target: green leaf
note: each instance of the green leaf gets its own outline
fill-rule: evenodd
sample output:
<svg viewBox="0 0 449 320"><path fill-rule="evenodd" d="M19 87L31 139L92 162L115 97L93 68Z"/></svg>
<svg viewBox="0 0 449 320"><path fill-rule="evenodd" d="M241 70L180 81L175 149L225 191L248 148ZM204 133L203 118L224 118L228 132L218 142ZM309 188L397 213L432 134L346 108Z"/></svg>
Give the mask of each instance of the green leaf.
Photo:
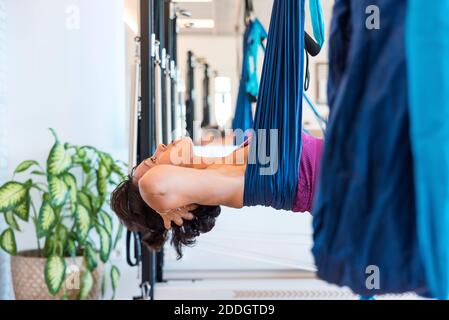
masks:
<svg viewBox="0 0 449 320"><path fill-rule="evenodd" d="M50 295L56 295L59 291L65 278L66 265L65 261L61 256L53 255L47 259L45 266L45 279Z"/></svg>
<svg viewBox="0 0 449 320"><path fill-rule="evenodd" d="M107 191L108 172L106 167L104 165L100 165L97 171L97 190L99 195L102 196L102 197L106 195Z"/></svg>
<svg viewBox="0 0 449 320"><path fill-rule="evenodd" d="M78 235L78 240L83 244L87 236L91 226L91 219L88 211L83 205L79 204L78 204L75 216L75 222L77 237Z"/></svg>
<svg viewBox="0 0 449 320"><path fill-rule="evenodd" d="M74 240L69 238L67 241L66 246L66 251L68 255L68 256L73 257L77 256L76 255L76 246Z"/></svg>
<svg viewBox="0 0 449 320"><path fill-rule="evenodd" d="M107 175L109 176L112 171L112 167L114 163L114 161L110 155L102 152L102 153L99 154L100 160L101 165L102 165L106 168L108 173Z"/></svg>
<svg viewBox="0 0 449 320"><path fill-rule="evenodd" d="M93 196L92 199L93 212L96 213L100 210L103 205L104 202L103 197L99 197Z"/></svg>
<svg viewBox="0 0 449 320"><path fill-rule="evenodd" d="M52 205L55 206L59 206L63 205L66 201L69 189L69 188L63 180L55 176L50 176L48 180L49 190L52 201Z"/></svg>
<svg viewBox="0 0 449 320"><path fill-rule="evenodd" d="M117 246L117 245L123 234L124 227L122 223L119 223L118 231L117 232L114 242L113 248L115 249Z"/></svg>
<svg viewBox="0 0 449 320"><path fill-rule="evenodd" d="M68 187L70 191L70 200L73 204L74 203L77 201L77 192L78 194L76 178L71 174L70 173L66 173L62 176L63 180Z"/></svg>
<svg viewBox="0 0 449 320"><path fill-rule="evenodd" d="M7 211L13 209L25 200L28 194L28 190L25 185L14 181L11 181L4 184L0 189L0 211Z"/></svg>
<svg viewBox="0 0 449 320"><path fill-rule="evenodd" d="M55 249L55 242L52 236L47 236L45 240L44 249L43 248L43 253L45 257L49 257L54 253Z"/></svg>
<svg viewBox="0 0 449 320"><path fill-rule="evenodd" d="M89 187L94 180L95 180L95 176L96 176L95 172L89 172L89 173L85 175L85 179L84 186Z"/></svg>
<svg viewBox="0 0 449 320"><path fill-rule="evenodd" d="M97 224L96 229L100 238L100 259L105 263L108 261L112 246L112 242L110 234L107 231L103 226Z"/></svg>
<svg viewBox="0 0 449 320"><path fill-rule="evenodd" d="M97 267L98 263L97 262L97 253L96 251L90 243L87 243L85 247L84 254L84 260L88 269L92 271L93 270Z"/></svg>
<svg viewBox="0 0 449 320"><path fill-rule="evenodd" d="M13 230L20 231L20 228L15 218L14 213L13 211L9 211L5 213L5 220L6 222Z"/></svg>
<svg viewBox="0 0 449 320"><path fill-rule="evenodd" d="M83 206L90 212L94 211L93 210L90 197L83 191L79 191L81 192L78 192L78 202Z"/></svg>
<svg viewBox="0 0 449 320"><path fill-rule="evenodd" d="M68 170L72 163L71 157L67 151L62 144L58 141L56 141L51 150L48 157L47 162L47 170L50 175L59 175Z"/></svg>
<svg viewBox="0 0 449 320"><path fill-rule="evenodd" d="M11 228L7 228L0 236L0 247L5 251L11 255L16 255L17 253L17 247L14 232Z"/></svg>
<svg viewBox="0 0 449 320"><path fill-rule="evenodd" d="M81 158L85 158L87 153L86 154L86 150L83 148L77 148L77 152L76 150L78 156Z"/></svg>
<svg viewBox="0 0 449 320"><path fill-rule="evenodd" d="M32 174L42 176L46 176L46 173L42 171L36 170L35 170L30 173Z"/></svg>
<svg viewBox="0 0 449 320"><path fill-rule="evenodd" d="M113 293L112 299L114 299L120 276L120 272L118 268L114 265L113 265L111 269L111 273L110 274Z"/></svg>
<svg viewBox="0 0 449 320"><path fill-rule="evenodd" d="M55 212L51 205L47 202L44 201L41 206L37 222L38 236L42 237L49 234L50 232L55 226L57 222L57 217Z"/></svg>
<svg viewBox="0 0 449 320"><path fill-rule="evenodd" d="M19 165L14 172L15 173L20 173L25 171L31 167L31 166L36 165L38 166L40 164L37 161L33 160L27 160L25 161L24 161L20 164Z"/></svg>
<svg viewBox="0 0 449 320"><path fill-rule="evenodd" d="M20 219L26 222L28 222L29 218L30 204L30 200L28 196L24 201L17 206L13 211Z"/></svg>
<svg viewBox="0 0 449 320"><path fill-rule="evenodd" d="M103 225L106 229L109 234L112 234L113 229L113 225L111 216L109 214L102 210L100 213L101 220L103 223Z"/></svg>
<svg viewBox="0 0 449 320"><path fill-rule="evenodd" d="M78 297L79 300L83 300L87 298L89 294L92 289L94 284L94 280L92 275L90 271L89 270L85 270L83 273L81 281L81 288Z"/></svg>
<svg viewBox="0 0 449 320"><path fill-rule="evenodd" d="M59 224L56 230L56 234L58 239L61 243L64 248L67 240L68 240L69 234L68 228L61 224Z"/></svg>

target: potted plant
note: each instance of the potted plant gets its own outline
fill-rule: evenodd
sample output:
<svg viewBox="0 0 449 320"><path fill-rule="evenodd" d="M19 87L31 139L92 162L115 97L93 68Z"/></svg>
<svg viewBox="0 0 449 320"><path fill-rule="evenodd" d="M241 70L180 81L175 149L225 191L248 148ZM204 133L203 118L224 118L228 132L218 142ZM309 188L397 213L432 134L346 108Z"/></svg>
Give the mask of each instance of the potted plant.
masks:
<svg viewBox="0 0 449 320"><path fill-rule="evenodd" d="M110 279L114 297L120 273L117 267L109 263L111 251L115 249L124 229L121 224L115 225L109 211L109 188L124 178L123 169L125 164L114 160L110 155L91 146L77 146L60 142L54 130L50 129L55 139L55 143L50 150L45 168L34 160L23 161L16 169L13 178L0 187L0 211L3 215L7 225L6 230L0 230L0 247L11 255L11 267L14 291L17 299L98 299L100 291L104 297L106 282ZM36 250L18 252L15 233L21 231L19 221L28 222L31 218L36 234ZM26 179L16 180L16 176L28 173Z"/></svg>

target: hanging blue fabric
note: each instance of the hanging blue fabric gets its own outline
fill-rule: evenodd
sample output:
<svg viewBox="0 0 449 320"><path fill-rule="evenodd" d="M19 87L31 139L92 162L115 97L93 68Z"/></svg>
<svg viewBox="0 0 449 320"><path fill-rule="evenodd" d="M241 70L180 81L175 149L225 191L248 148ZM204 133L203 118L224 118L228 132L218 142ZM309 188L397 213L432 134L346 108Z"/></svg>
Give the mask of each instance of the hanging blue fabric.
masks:
<svg viewBox="0 0 449 320"><path fill-rule="evenodd" d="M449 299L449 142L449 35L449 21L447 17L449 10L449 1L435 0L431 1L409 0L407 31L407 53L409 77L411 134L414 159L415 187L417 198L417 214L418 236L428 285L432 296L441 299Z"/></svg>
<svg viewBox="0 0 449 320"><path fill-rule="evenodd" d="M309 6L312 24L313 29L314 37L319 46L322 47L324 43L325 39L325 28L324 17L322 8L320 0L310 0L309 2Z"/></svg>
<svg viewBox="0 0 449 320"><path fill-rule="evenodd" d="M291 209L296 192L301 150L301 135L302 105L304 70L304 0L274 0L265 58L263 68L255 120L256 137L251 140L248 163L245 175L244 206L250 206L261 205L273 207L277 209ZM263 163L261 156L269 155L269 163ZM270 132L278 135L270 135Z"/></svg>
<svg viewBox="0 0 449 320"><path fill-rule="evenodd" d="M232 126L234 130L241 129L244 131L253 127L253 123L252 102L256 101L256 97L258 96L259 84L257 73L257 68L259 51L262 46L263 49L263 42L268 36L264 28L258 19L251 20L244 32L243 41L243 48L242 71L234 119L233 120Z"/></svg>
<svg viewBox="0 0 449 320"><path fill-rule="evenodd" d="M340 0L335 2L331 31L329 63L330 67L328 97L330 105L330 116L321 168L319 185L314 205L314 240L313 253L320 278L337 285L350 287L355 293L365 296L414 291L420 294L428 294L419 248L416 219L413 162L409 132L407 73L405 54L405 20L407 0L376 0L375 4L380 13L380 29L370 29L366 10L373 4L373 0ZM378 279L379 285L374 284L369 280Z"/></svg>
<svg viewBox="0 0 449 320"><path fill-rule="evenodd" d="M268 36L267 32L263 26L257 18L252 20L249 27L250 31L249 36L247 40L247 46L248 58L246 62L247 73L248 77L246 80L246 85L245 89L247 94L254 103L257 99L259 88L259 81L257 73L257 69L259 52L261 48L265 51L265 48L263 42Z"/></svg>

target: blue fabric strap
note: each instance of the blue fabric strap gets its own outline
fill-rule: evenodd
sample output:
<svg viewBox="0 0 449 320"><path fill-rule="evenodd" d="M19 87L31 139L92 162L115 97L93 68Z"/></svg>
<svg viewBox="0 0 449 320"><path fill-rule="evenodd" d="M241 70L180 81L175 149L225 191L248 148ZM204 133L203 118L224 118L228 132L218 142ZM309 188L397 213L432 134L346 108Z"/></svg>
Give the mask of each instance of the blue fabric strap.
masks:
<svg viewBox="0 0 449 320"><path fill-rule="evenodd" d="M381 13L381 29L368 29L366 23L366 8L372 4L373 0L340 0L335 2L329 46L329 85L328 96L330 107L330 115L317 192L314 204L314 242L313 249L318 277L331 283L350 287L355 293L366 296L415 291L420 294L427 294L427 290L418 234L415 204L414 170L410 132L407 74L408 70L405 48L405 22L408 0L375 0L376 5ZM373 270L378 270L378 286L368 286ZM434 106L424 102L420 104L430 113L434 113ZM418 19L421 25L431 23L429 19ZM442 120L447 112L439 115ZM434 144L433 148L440 148L439 144ZM427 48L421 47L421 54Z"/></svg>
<svg viewBox="0 0 449 320"><path fill-rule="evenodd" d="M320 0L310 0L309 2L309 6L312 24L313 29L314 37L317 43L322 47L324 43L325 39L325 26L323 12Z"/></svg>
<svg viewBox="0 0 449 320"><path fill-rule="evenodd" d="M449 144L449 21L447 17L449 10L449 1L445 0L424 1L420 0L409 0L406 35L409 85L411 133L414 163L418 237L428 286L432 296L441 299L449 299Z"/></svg>
<svg viewBox="0 0 449 320"><path fill-rule="evenodd" d="M303 94L304 64L304 6L305 0L274 0L265 59L263 68L254 128L257 136L251 140L248 163L245 176L244 205L249 206L262 205L280 209L291 210L296 195L301 149L301 131ZM269 163L264 165L261 156L269 155ZM270 136L270 129L277 130L277 136Z"/></svg>
<svg viewBox="0 0 449 320"><path fill-rule="evenodd" d="M252 103L258 95L259 85L257 74L258 55L260 47L264 48L262 41L268 37L267 33L258 19L256 19L248 24L243 37L243 48L242 71L238 94L237 102L232 126L234 130L239 129L245 130L253 128L254 121L253 123Z"/></svg>

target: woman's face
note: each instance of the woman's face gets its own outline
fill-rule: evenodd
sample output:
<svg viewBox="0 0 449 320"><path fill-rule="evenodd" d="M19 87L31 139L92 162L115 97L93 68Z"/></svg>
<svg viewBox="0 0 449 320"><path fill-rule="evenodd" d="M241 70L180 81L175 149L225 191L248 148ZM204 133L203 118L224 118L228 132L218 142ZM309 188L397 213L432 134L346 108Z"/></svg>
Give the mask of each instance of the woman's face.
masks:
<svg viewBox="0 0 449 320"><path fill-rule="evenodd" d="M172 165L191 164L193 156L193 143L190 137L185 137L178 140L174 141L168 145L160 144L157 147L154 153L150 158L146 159L139 164L136 168L134 172L133 179L136 185L140 179L146 172L152 168L157 165L166 164Z"/></svg>

